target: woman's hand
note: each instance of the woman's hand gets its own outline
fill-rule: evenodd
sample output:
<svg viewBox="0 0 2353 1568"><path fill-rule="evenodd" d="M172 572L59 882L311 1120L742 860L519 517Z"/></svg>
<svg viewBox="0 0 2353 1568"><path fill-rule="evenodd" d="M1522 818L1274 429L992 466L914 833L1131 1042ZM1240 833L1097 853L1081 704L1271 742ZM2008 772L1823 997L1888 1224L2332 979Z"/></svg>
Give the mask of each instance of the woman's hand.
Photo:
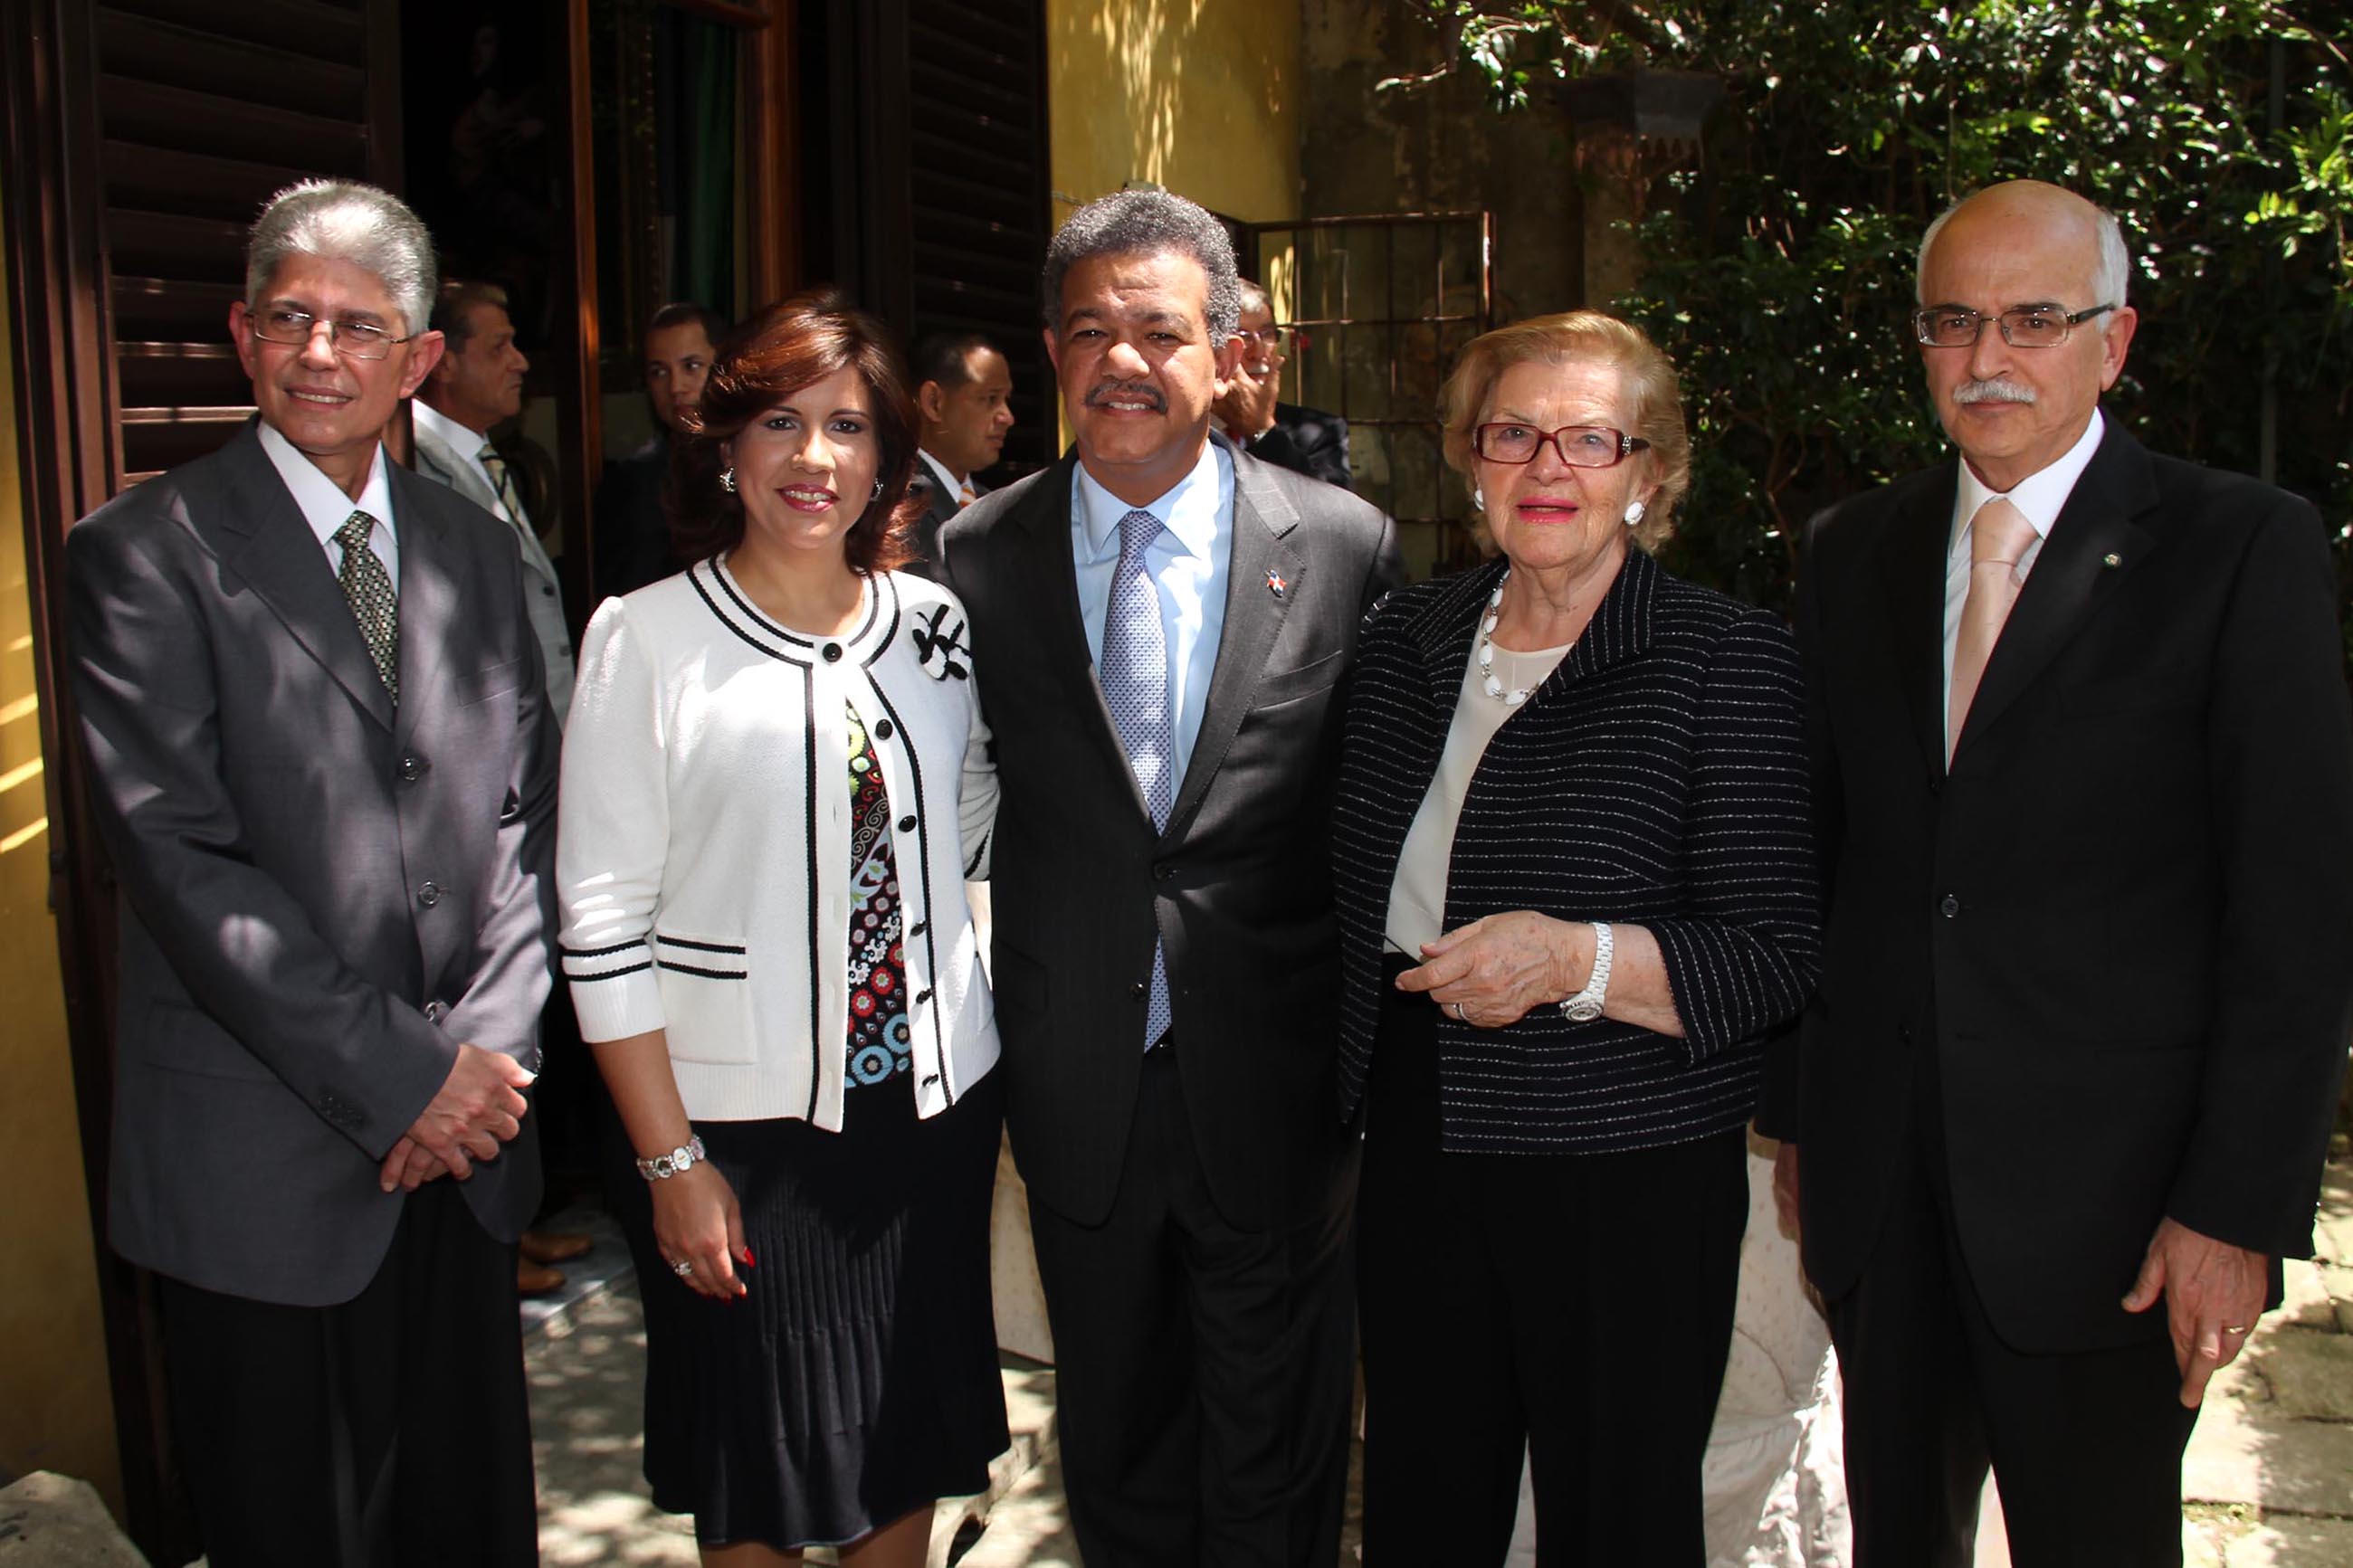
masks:
<svg viewBox="0 0 2353 1568"><path fill-rule="evenodd" d="M1478 1028L1500 1028L1518 1020L1534 1007L1554 1003L1581 988L1593 960L1594 933L1589 924L1565 921L1522 910L1480 919L1422 946L1424 963L1399 975L1397 984L1401 990L1425 992L1448 1013Z"/></svg>
<svg viewBox="0 0 2353 1568"><path fill-rule="evenodd" d="M737 1199L727 1181L707 1162L699 1162L676 1176L652 1183L655 1238L659 1251L681 1283L706 1296L725 1301L748 1294L748 1288L735 1274L734 1264L754 1265L754 1259L744 1240ZM680 1272L681 1262L690 1267Z"/></svg>

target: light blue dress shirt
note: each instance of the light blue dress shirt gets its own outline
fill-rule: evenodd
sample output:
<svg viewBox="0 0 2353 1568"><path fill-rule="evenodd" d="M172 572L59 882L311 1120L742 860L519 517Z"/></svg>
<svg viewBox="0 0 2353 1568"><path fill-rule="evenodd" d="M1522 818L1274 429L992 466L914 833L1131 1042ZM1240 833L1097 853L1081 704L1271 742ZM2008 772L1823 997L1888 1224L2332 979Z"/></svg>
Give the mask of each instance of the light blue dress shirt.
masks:
<svg viewBox="0 0 2353 1568"><path fill-rule="evenodd" d="M340 574L343 551L333 537L355 510L366 510L378 524L370 533L370 548L377 555L396 592L399 582L399 557L396 525L386 472L388 459L380 444L372 458L369 477L359 499L355 501L267 421L259 422L259 434L262 447L285 483L309 527L318 538L332 572Z"/></svg>
<svg viewBox="0 0 2353 1568"><path fill-rule="evenodd" d="M1234 480L1231 457L1212 440L1192 470L1175 487L1143 508L1160 520L1165 530L1145 551L1146 566L1158 590L1167 656L1176 756L1175 793L1180 792L1202 720L1221 638L1231 552ZM1132 508L1094 480L1081 464L1073 485L1071 527L1077 590L1090 657L1099 664L1113 575L1121 553L1120 521Z"/></svg>

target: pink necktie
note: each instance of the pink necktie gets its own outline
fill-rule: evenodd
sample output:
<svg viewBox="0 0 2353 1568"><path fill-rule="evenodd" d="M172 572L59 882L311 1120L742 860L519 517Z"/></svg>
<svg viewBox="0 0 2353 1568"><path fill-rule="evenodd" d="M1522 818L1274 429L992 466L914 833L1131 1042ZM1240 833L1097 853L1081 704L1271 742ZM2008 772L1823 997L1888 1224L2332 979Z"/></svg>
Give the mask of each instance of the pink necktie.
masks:
<svg viewBox="0 0 2353 1568"><path fill-rule="evenodd" d="M2022 584L2016 566L2037 536L2031 524L2009 500L1996 496L1980 507L1971 523L1971 576L1957 634L1948 702L1947 754L1948 764L1991 654Z"/></svg>

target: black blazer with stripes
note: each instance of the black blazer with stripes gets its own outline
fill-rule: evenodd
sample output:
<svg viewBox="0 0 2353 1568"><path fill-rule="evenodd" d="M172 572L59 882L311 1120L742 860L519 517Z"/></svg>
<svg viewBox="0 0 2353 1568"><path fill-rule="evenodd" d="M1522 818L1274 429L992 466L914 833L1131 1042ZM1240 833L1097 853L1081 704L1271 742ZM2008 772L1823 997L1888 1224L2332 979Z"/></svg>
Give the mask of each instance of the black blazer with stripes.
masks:
<svg viewBox="0 0 2353 1568"><path fill-rule="evenodd" d="M1438 1027L1443 1144L1450 1152L1584 1154L1665 1145L1744 1124L1757 1103L1766 1034L1802 1008L1819 965L1819 899L1810 815L1799 657L1788 628L1769 614L1672 576L1636 551L1562 663L1491 740L1462 805L1450 863L1444 924L1450 931L1486 915L1526 909L1564 920L1638 922L1656 934L1688 1037L1678 1041L1614 1019L1577 1026L1547 1005L1501 1029L1476 1029L1443 1015ZM1345 981L1340 1075L1342 1116L1354 1116L1369 1070L1379 1006L1385 917L1401 847L1440 759L1482 614L1506 564L1503 562L1395 594L1368 617L1346 721L1334 837Z"/></svg>

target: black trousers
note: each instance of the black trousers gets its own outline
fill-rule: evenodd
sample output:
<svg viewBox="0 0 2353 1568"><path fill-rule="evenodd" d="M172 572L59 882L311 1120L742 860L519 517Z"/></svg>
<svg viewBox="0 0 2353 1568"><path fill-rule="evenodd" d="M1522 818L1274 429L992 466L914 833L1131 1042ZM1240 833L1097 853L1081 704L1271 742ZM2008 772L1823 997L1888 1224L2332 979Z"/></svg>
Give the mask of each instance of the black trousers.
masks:
<svg viewBox="0 0 2353 1568"><path fill-rule="evenodd" d="M1989 1464L2000 1489L2011 1562L2019 1568L2144 1568L2181 1563L2180 1460L2197 1415L2179 1404L2179 1376L2168 1338L2089 1353L2027 1354L2006 1345L1989 1321L1954 1235L1935 1085L1924 1085L1908 1161L1880 1239L1856 1286L1828 1306L1844 1386L1845 1468L1858 1568L1969 1568L1980 1496Z"/></svg>
<svg viewBox="0 0 2353 1568"><path fill-rule="evenodd" d="M1701 1469L1729 1351L1747 1196L1745 1131L1736 1128L1686 1143L1622 1153L1547 1156L1440 1152L1434 1008L1425 998L1388 993L1373 1058L1359 1219L1359 1296L1366 1380L1365 1562L1368 1568L1490 1567L1504 1561L1514 1524L1524 1447L1532 1466L1539 1565L1700 1567L1705 1561Z"/></svg>
<svg viewBox="0 0 2353 1568"><path fill-rule="evenodd" d="M455 1183L445 1177L408 1196L388 1255L372 1282L353 1300L325 1308L283 1306L225 1295L164 1278L162 1294L174 1426L211 1568L515 1568L538 1563L533 1460L514 1276L515 1250L482 1231Z"/></svg>
<svg viewBox="0 0 2353 1568"><path fill-rule="evenodd" d="M1337 1563L1353 1379L1353 1333L1348 1236L1355 1186L1354 1160L1335 1173L1327 1211L1290 1230L1246 1231L1228 1224L1209 1197L1175 1062L1179 1040L1146 1057L1119 1192L1104 1224L1080 1226L1032 1199L1032 1232L1055 1344L1060 1450L1071 1520L1087 1568L1306 1568Z"/></svg>

